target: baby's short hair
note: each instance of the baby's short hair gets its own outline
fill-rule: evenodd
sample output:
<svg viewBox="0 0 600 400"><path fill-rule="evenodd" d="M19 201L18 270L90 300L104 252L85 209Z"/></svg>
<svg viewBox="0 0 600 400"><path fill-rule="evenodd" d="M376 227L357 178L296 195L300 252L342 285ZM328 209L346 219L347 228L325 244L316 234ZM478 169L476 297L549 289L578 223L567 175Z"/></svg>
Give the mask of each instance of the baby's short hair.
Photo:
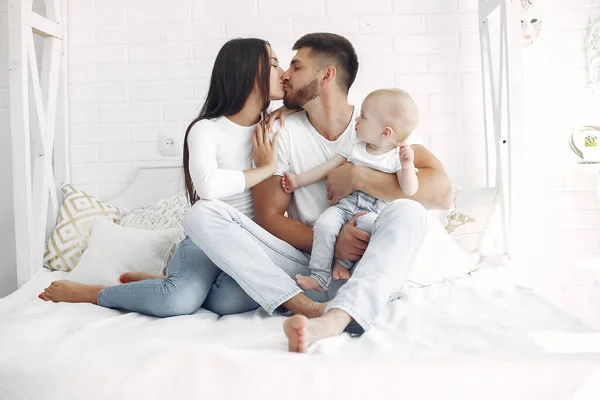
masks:
<svg viewBox="0 0 600 400"><path fill-rule="evenodd" d="M385 122L391 126L394 130L395 140L399 143L404 141L417 128L419 121L419 116L418 107L408 92L404 90L396 88L387 88L373 91L366 97L383 101L386 105Z"/></svg>

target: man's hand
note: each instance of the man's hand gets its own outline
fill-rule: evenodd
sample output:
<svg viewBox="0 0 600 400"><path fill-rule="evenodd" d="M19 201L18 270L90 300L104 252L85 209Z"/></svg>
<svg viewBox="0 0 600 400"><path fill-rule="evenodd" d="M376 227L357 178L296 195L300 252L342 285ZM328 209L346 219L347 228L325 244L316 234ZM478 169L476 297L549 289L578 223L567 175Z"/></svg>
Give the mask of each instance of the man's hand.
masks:
<svg viewBox="0 0 600 400"><path fill-rule="evenodd" d="M326 186L331 206L337 204L339 200L349 195L354 191L352 179L353 179L352 173L354 166L350 163L347 162L336 168L327 174Z"/></svg>
<svg viewBox="0 0 600 400"><path fill-rule="evenodd" d="M359 216L366 214L365 211L357 214L346 224L341 229L336 242L334 255L337 259L355 261L360 259L367 248L371 235L368 233L356 227L356 221Z"/></svg>

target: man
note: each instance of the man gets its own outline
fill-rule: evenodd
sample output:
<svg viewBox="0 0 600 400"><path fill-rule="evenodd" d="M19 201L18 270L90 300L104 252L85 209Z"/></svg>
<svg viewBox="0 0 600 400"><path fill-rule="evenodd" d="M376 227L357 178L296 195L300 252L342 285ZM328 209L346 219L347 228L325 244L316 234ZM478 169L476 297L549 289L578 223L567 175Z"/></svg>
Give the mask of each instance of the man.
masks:
<svg viewBox="0 0 600 400"><path fill-rule="evenodd" d="M304 315L298 314L285 321L284 329L289 341L289 351L305 352L311 342L342 333L353 319L366 331L388 301L399 291L410 270L427 229L426 209L451 209L452 191L451 183L440 161L422 145L413 145L415 166L418 170L419 189L410 202L400 189L396 175L379 172L372 169L345 164L328 174L326 181L299 189L291 196L281 189L280 178L284 171L304 172L328 160L354 134L354 120L359 110L348 103L348 91L355 79L358 68L358 61L354 48L348 40L338 35L325 33L303 35L292 48L297 51L288 70L282 77L285 92L284 105L289 109L305 109L286 118L285 127L281 129L278 148L278 168L276 174L253 189L256 221L269 232L299 249L310 252L313 239L311 226L327 207L357 189L375 198L392 202L381 213L372 236L356 228L356 216L342 228L336 243L335 257L339 259L358 260L351 277L340 289L319 317L309 319Z"/></svg>

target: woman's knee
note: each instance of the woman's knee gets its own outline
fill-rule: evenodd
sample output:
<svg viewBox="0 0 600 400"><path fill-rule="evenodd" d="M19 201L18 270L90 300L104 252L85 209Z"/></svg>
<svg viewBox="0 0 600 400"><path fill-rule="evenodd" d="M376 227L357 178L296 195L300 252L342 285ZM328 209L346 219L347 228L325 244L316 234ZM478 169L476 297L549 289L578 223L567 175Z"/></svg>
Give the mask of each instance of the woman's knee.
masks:
<svg viewBox="0 0 600 400"><path fill-rule="evenodd" d="M199 291L195 290L192 285L183 288L175 286L167 278L163 285L161 298L157 299L158 308L155 311L155 315L162 317L176 316L181 315L188 315L193 313L199 309L202 303L203 299L199 298Z"/></svg>
<svg viewBox="0 0 600 400"><path fill-rule="evenodd" d="M243 313L257 309L261 306L252 299L249 295L245 293L233 278L223 272L219 276L213 285L203 305L204 308L221 316Z"/></svg>

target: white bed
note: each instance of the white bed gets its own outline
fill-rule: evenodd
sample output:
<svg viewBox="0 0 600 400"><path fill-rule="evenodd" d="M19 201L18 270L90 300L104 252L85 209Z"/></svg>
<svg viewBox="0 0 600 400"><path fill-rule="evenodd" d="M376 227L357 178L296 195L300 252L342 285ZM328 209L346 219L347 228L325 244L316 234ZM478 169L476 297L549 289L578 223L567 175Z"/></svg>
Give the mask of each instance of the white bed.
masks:
<svg viewBox="0 0 600 400"><path fill-rule="evenodd" d="M16 292L0 301L0 398L13 400L30 399L66 399L265 398L413 398L560 399L600 392L600 360L599 345L582 350L576 345L586 341L600 343L600 334L528 289L515 284L510 268L489 267L455 281L407 291L404 298L389 305L377 327L358 339L346 334L314 344L307 355L286 353L287 342L282 330L284 316L270 317L262 310L221 318L203 309L192 315L162 319L108 309L92 305L42 302L36 295L52 281L65 278L69 273L42 271Z"/></svg>

